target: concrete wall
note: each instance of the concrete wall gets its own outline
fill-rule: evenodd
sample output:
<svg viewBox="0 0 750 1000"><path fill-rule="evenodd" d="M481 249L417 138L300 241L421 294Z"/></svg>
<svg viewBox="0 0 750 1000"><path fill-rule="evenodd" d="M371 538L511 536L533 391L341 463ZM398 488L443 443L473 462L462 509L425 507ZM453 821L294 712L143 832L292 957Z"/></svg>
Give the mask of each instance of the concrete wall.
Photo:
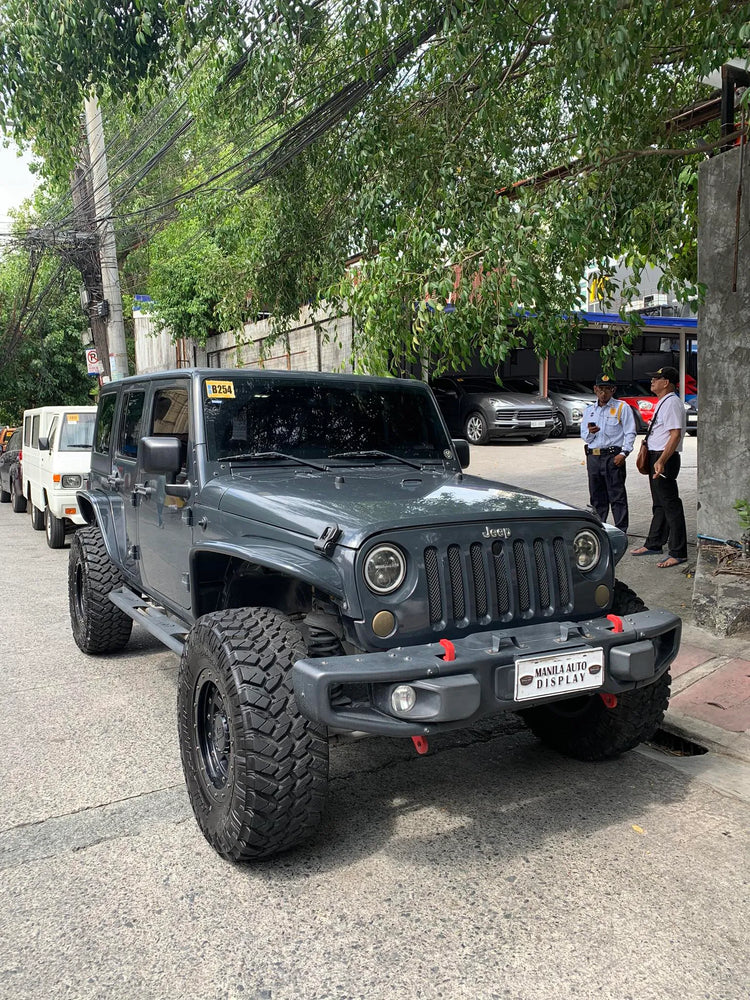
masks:
<svg viewBox="0 0 750 1000"><path fill-rule="evenodd" d="M750 148L745 147L739 231L735 231L741 150L734 148L704 162L699 171L699 280L707 285L707 296L698 318L698 373L700 426L698 440L698 533L721 538L738 538L740 533L736 512L731 508L736 498L750 498ZM735 252L737 256L735 279Z"/></svg>
<svg viewBox="0 0 750 1000"><path fill-rule="evenodd" d="M331 317L324 311L312 312L307 306L300 311L299 321L286 335L273 340L270 319L245 325L242 332L233 331L208 338L206 345L207 365L214 367L263 367L271 369L317 371L338 371L351 372L352 336L352 321L350 316L339 318Z"/></svg>

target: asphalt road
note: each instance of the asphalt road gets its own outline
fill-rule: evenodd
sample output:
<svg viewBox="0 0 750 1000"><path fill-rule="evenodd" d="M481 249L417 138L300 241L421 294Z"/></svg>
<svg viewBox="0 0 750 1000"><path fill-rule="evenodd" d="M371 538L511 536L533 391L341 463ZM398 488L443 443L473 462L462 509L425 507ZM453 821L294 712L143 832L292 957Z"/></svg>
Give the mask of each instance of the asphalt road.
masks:
<svg viewBox="0 0 750 1000"><path fill-rule="evenodd" d="M225 863L210 849L193 821L180 770L175 721L177 659L138 629L124 654L98 658L81 655L70 636L66 592L67 550L52 551L24 517L0 506L3 749L0 762L0 1000L35 998L181 998L263 1000L394 998L677 1000L746 1000L750 948L747 934L749 805L640 752L595 767L565 760L542 748L515 718L499 718L475 729L432 742L430 754L419 758L405 741L365 739L333 746L330 803L325 824L315 844L276 860L244 868ZM475 449L475 469L486 462L523 470L527 484L541 490L542 464L550 493L581 489L575 442Z"/></svg>

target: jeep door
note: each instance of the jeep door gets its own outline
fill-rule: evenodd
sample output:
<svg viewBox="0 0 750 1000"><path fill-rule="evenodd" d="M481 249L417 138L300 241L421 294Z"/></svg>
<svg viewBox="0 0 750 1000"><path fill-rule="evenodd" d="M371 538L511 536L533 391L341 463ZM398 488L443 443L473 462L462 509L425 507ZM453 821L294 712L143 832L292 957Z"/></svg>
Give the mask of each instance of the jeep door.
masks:
<svg viewBox="0 0 750 1000"><path fill-rule="evenodd" d="M138 562L139 545L137 512L134 503L134 493L138 470L137 464L138 444L143 432L143 418L146 404L147 386L139 383L122 391L121 400L112 449L111 475L107 482L108 488L121 497L122 501L117 507L117 513L125 532L123 562L124 568L138 578L140 572Z"/></svg>
<svg viewBox="0 0 750 1000"><path fill-rule="evenodd" d="M149 591L159 595L178 607L189 608L191 604L189 585L189 554L192 543L192 496L186 487L195 480L192 451L189 445L191 423L190 414L190 380L179 379L154 381L144 436L177 437L181 443L181 467L176 474L168 476L139 471L139 480L135 487L137 504L139 552L142 577Z"/></svg>

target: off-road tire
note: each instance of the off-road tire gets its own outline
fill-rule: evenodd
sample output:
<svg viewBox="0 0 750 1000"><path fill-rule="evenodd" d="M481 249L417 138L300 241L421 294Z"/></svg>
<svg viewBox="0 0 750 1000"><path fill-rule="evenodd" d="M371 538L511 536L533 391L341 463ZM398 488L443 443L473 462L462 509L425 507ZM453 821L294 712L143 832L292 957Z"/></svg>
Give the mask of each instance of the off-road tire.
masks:
<svg viewBox="0 0 750 1000"><path fill-rule="evenodd" d="M479 411L474 411L467 416L464 425L464 437L470 444L477 445L484 445L488 443L489 439L489 432L486 417Z"/></svg>
<svg viewBox="0 0 750 1000"><path fill-rule="evenodd" d="M40 510L34 505L32 500L29 499L27 508L30 515L32 530L40 531L44 530L44 512Z"/></svg>
<svg viewBox="0 0 750 1000"><path fill-rule="evenodd" d="M46 505L44 516L45 520L45 531L48 546L53 549L58 549L65 546L66 528L64 519L56 517Z"/></svg>
<svg viewBox="0 0 750 1000"><path fill-rule="evenodd" d="M19 488L17 481L13 481L12 486L12 508L15 513L25 513L27 509L27 500Z"/></svg>
<svg viewBox="0 0 750 1000"><path fill-rule="evenodd" d="M75 642L83 652L93 654L118 651L126 646L132 630L133 620L108 599L110 592L122 586L125 581L108 556L100 530L92 525L79 529L73 536L70 552L68 571L68 588L71 625Z"/></svg>
<svg viewBox="0 0 750 1000"><path fill-rule="evenodd" d="M607 708L598 694L560 701L553 704L534 707L519 713L524 722L539 739L550 747L568 756L585 761L596 761L615 757L649 739L660 725L669 702L670 676L667 670L657 681L650 685L620 694L615 708ZM645 604L631 589L616 580L612 613L623 616L646 610Z"/></svg>
<svg viewBox="0 0 750 1000"><path fill-rule="evenodd" d="M265 858L292 848L312 838L321 822L328 782L328 746L326 729L307 720L299 712L292 684L292 664L307 653L301 633L284 614L269 608L235 608L204 615L191 629L182 654L178 680L178 729L182 761L190 801L199 826L207 840L222 857L242 862Z"/></svg>
<svg viewBox="0 0 750 1000"><path fill-rule="evenodd" d="M0 487L0 503L9 503L11 499L11 493L5 490Z"/></svg>

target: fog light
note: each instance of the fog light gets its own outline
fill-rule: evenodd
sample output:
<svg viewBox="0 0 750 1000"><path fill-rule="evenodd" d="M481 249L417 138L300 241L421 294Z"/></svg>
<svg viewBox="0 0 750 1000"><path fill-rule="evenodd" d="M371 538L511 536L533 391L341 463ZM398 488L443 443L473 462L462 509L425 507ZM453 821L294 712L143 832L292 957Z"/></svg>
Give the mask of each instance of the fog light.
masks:
<svg viewBox="0 0 750 1000"><path fill-rule="evenodd" d="M394 688L391 694L391 705L394 712L399 713L407 713L413 708L416 702L416 691L411 685L402 684Z"/></svg>

